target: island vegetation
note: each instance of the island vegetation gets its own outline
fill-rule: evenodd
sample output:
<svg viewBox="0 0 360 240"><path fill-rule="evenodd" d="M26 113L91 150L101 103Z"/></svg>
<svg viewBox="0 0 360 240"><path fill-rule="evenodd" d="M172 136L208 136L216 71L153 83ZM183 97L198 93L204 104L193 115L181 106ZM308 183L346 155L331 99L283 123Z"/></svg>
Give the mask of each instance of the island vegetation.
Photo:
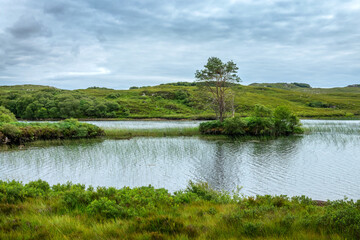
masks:
<svg viewBox="0 0 360 240"><path fill-rule="evenodd" d="M38 140L59 140L68 139L91 138L104 135L104 131L97 126L90 124L86 123L82 123L75 119L68 119L58 122L53 123L45 122L42 123L40 122L29 123L25 122L18 122L14 115L8 110L1 106L0 107L0 144L15 144L17 145Z"/></svg>
<svg viewBox="0 0 360 240"><path fill-rule="evenodd" d="M38 180L25 184L15 181L0 181L0 239L7 239L231 239L360 239L360 201L355 202L346 200L330 201L315 201L304 196L299 197L275 196L270 195L251 197L245 197L236 192L231 194L226 192L219 192L212 189L205 183L192 183L184 190L173 193L169 193L166 189L156 189L152 186L132 188L126 187L121 189L101 187L95 189L90 186L69 183L50 186L46 181Z"/></svg>
<svg viewBox="0 0 360 240"><path fill-rule="evenodd" d="M277 107L274 112L268 108L262 105L255 105L254 111L251 117L244 118L234 117L225 119L225 121L215 120L201 123L199 129L202 134L221 135L226 135L235 137L247 135L254 136L280 136L289 135L297 133L303 133L299 119L287 108L283 106Z"/></svg>

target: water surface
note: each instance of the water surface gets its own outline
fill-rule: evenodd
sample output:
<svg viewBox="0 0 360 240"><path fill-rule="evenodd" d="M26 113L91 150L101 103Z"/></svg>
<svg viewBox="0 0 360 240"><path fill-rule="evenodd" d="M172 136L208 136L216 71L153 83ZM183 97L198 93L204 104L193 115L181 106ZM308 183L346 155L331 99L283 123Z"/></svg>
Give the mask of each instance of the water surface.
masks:
<svg viewBox="0 0 360 240"><path fill-rule="evenodd" d="M291 196L298 195L306 195L314 199L342 199L346 196L355 199L360 199L360 144L360 121L331 121L307 120L302 122L306 128L310 128L311 132L302 136L285 137L267 141L209 141L194 137L140 138L135 138L128 140L112 140L81 142L75 142L62 146L42 147L35 147L25 150L0 152L0 180L14 179L26 182L40 178L47 181L51 184L70 182L96 186L130 187L152 185L156 187L163 187L173 191L185 188L189 180L207 181L210 185L217 189L232 190L239 186L243 186L242 193L248 195L265 194L278 195L283 194ZM160 128L161 123L145 122L150 125L154 124ZM146 124L139 121L129 124L138 125ZM103 124L108 124L103 122L97 122Z"/></svg>

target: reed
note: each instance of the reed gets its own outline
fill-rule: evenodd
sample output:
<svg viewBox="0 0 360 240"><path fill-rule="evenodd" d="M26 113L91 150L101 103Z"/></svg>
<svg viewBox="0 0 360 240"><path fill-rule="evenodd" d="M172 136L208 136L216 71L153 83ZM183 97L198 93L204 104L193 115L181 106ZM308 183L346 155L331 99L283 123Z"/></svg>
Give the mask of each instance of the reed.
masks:
<svg viewBox="0 0 360 240"><path fill-rule="evenodd" d="M160 137L181 136L199 136L201 135L197 126L193 128L175 128L153 129L124 129L108 128L104 128L105 134L106 137L112 139L128 139L134 137Z"/></svg>

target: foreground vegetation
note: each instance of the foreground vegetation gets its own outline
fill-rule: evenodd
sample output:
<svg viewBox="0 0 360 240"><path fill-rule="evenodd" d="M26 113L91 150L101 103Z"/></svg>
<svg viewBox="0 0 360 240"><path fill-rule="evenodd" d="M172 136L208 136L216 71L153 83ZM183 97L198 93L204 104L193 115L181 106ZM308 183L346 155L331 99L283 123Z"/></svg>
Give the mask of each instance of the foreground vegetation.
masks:
<svg viewBox="0 0 360 240"><path fill-rule="evenodd" d="M130 118L134 119L143 118L184 119L215 119L216 117L213 111L210 94L199 89L195 83L174 83L151 87L136 87L129 90L117 90L95 87L87 89L71 90L63 90L52 87L31 85L5 86L0 86L0 104L14 113L17 118L24 119L47 119L82 118L111 118L118 119ZM360 116L360 87L352 87L325 89L310 88L307 84L259 84L252 86L233 85L232 90L234 94L234 106L235 116L250 116L256 104L261 104L273 110L279 105L288 106L293 113L300 117L307 118L352 118Z"/></svg>
<svg viewBox="0 0 360 240"><path fill-rule="evenodd" d="M187 189L172 194L164 189L156 189L150 186L131 189L127 187L120 189L100 187L96 189L78 184L58 184L51 187L44 181L40 180L24 184L14 181L8 182L0 181L0 239L134 239L265 239L360 239L360 201L355 202L346 200L322 202L318 201L313 201L305 196L289 198L285 196L268 196L244 197L237 194L214 191L205 183L190 183Z"/></svg>

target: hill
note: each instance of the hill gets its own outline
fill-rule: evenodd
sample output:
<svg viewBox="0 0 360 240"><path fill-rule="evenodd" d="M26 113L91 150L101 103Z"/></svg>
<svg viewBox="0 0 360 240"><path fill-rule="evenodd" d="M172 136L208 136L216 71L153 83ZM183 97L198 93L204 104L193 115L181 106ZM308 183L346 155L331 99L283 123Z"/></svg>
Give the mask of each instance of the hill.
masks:
<svg viewBox="0 0 360 240"><path fill-rule="evenodd" d="M262 87L268 87L284 89L304 88L311 88L311 86L309 84L305 83L299 83L295 82L293 83L254 83L249 85L249 86Z"/></svg>
<svg viewBox="0 0 360 240"><path fill-rule="evenodd" d="M46 86L32 85L0 86L0 104L12 111L19 119L56 119L73 117L78 118L154 118L177 119L211 119L215 117L209 102L209 95L200 90L192 83L174 83L150 87L133 88L129 90L119 90L97 87L92 87L87 89L69 90L64 90ZM254 84L250 86L234 85L233 87L236 115L246 116L251 114L255 104L262 104L272 109L280 105L288 106L297 115L304 118L320 118L325 117L332 118L357 117L360 113L360 88L354 87L332 88L327 89L315 88L297 83L290 84Z"/></svg>

